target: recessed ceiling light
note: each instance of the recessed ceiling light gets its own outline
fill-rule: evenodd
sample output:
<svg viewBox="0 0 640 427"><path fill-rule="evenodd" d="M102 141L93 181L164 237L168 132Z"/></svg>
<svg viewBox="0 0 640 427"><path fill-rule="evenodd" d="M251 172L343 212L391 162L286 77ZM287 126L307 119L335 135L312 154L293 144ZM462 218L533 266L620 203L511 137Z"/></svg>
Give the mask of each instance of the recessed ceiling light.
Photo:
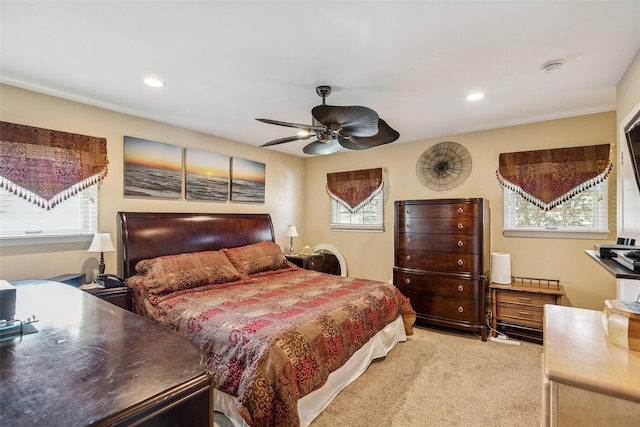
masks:
<svg viewBox="0 0 640 427"><path fill-rule="evenodd" d="M165 86L166 83L159 79L155 78L145 78L144 81L145 84L152 87L161 87Z"/></svg>
<svg viewBox="0 0 640 427"><path fill-rule="evenodd" d="M476 101L482 99L484 96L484 94L480 93L473 93L469 95L468 95L466 99L469 101Z"/></svg>

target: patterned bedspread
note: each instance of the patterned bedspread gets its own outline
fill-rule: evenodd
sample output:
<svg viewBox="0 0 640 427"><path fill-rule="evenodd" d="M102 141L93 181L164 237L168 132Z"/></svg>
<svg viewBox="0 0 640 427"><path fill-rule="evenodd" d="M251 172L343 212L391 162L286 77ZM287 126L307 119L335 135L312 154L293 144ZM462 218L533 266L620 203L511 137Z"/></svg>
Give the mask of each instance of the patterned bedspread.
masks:
<svg viewBox="0 0 640 427"><path fill-rule="evenodd" d="M135 310L140 314L155 319L188 338L205 352L208 370L212 373L215 388L237 397L237 410L250 426L298 426L297 400L322 386L330 373L343 365L353 353L390 322L402 315L409 335L416 316L408 301L394 286L384 282L328 275L295 267L254 274L241 281L183 290L162 296L145 295L144 281L133 281Z"/></svg>

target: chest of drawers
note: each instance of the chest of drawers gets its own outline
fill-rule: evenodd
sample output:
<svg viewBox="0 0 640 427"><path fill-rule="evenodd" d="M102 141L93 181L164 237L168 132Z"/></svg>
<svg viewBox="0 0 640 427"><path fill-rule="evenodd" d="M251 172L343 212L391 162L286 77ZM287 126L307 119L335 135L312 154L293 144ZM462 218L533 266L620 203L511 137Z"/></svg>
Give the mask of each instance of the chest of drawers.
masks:
<svg viewBox="0 0 640 427"><path fill-rule="evenodd" d="M417 314L417 321L451 327L468 329L480 332L483 340L486 340L485 312L486 278L489 268L489 208L487 199L446 199L395 201L394 243L395 247L394 284L410 301Z"/></svg>

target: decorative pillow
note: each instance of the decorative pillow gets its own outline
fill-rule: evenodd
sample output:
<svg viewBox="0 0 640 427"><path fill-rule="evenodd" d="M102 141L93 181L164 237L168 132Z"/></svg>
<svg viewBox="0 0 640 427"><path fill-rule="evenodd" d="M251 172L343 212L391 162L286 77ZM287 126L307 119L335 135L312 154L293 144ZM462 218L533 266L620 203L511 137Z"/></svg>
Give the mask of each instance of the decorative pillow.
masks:
<svg viewBox="0 0 640 427"><path fill-rule="evenodd" d="M138 262L135 270L145 276L145 282L150 294L163 294L185 289L193 288L213 284L218 284L236 281L242 278L240 274L222 251L206 251L165 256Z"/></svg>
<svg viewBox="0 0 640 427"><path fill-rule="evenodd" d="M276 243L268 241L239 247L223 249L228 258L238 271L245 276L264 271L276 270L290 267L289 263L279 247Z"/></svg>

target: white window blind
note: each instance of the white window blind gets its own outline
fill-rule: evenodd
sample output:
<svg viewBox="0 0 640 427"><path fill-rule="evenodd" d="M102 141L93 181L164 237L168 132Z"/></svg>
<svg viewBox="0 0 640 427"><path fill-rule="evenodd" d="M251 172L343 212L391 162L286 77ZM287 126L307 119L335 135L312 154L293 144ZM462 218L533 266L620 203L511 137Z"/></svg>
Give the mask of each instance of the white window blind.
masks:
<svg viewBox="0 0 640 427"><path fill-rule="evenodd" d="M504 235L515 237L551 237L584 238L608 238L608 208L609 204L608 195L608 178L604 181L581 192L553 209L546 211L527 201L515 192L504 187Z"/></svg>
<svg viewBox="0 0 640 427"><path fill-rule="evenodd" d="M336 230L367 231L384 231L384 213L383 192L381 191L366 204L356 211L352 213L342 204L333 199L331 201L332 212L331 229Z"/></svg>
<svg viewBox="0 0 640 427"><path fill-rule="evenodd" d="M53 208L48 210L18 196L4 188L0 188L0 238L28 238L92 234L97 231L98 217L98 183L81 191L58 204Z"/></svg>

